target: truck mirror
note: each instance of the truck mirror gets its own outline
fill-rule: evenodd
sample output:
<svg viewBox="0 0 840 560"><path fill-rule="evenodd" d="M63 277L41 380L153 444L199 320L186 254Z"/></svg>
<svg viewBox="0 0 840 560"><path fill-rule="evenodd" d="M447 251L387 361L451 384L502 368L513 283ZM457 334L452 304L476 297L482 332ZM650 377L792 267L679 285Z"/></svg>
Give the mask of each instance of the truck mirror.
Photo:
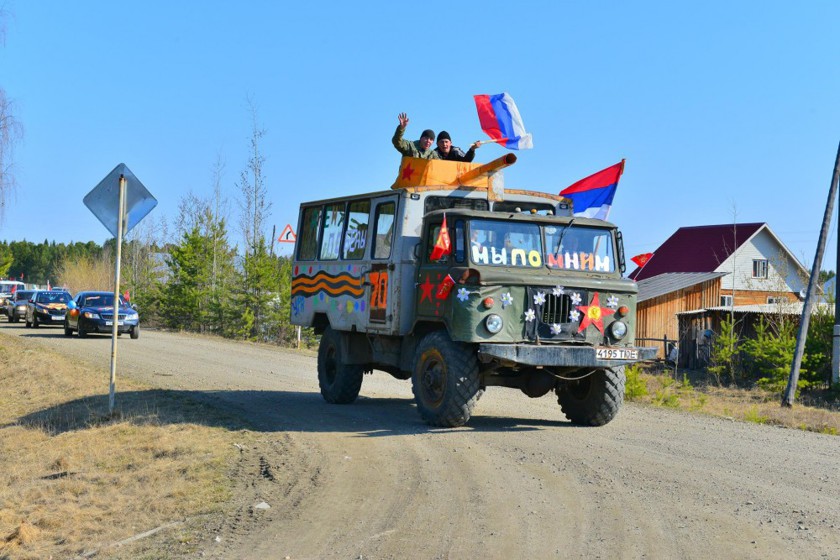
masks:
<svg viewBox="0 0 840 560"><path fill-rule="evenodd" d="M620 271L623 275L626 269L625 258L623 243L623 236L621 231L616 230L616 238L618 255Z"/></svg>

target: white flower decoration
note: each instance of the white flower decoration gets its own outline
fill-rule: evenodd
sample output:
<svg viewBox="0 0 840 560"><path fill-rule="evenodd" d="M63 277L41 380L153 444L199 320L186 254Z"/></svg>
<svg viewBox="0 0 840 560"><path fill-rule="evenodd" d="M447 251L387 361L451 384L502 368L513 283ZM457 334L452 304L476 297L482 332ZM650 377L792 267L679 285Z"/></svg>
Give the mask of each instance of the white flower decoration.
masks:
<svg viewBox="0 0 840 560"><path fill-rule="evenodd" d="M513 300L511 294L508 292L502 295L501 299L502 303L502 307L503 309L508 306L513 304Z"/></svg>
<svg viewBox="0 0 840 560"><path fill-rule="evenodd" d="M573 305L580 305L582 300L580 293L576 292L573 292L570 297Z"/></svg>
<svg viewBox="0 0 840 560"><path fill-rule="evenodd" d="M462 302L466 302L469 298L469 292L466 288L462 287L458 290L457 294L457 298Z"/></svg>
<svg viewBox="0 0 840 560"><path fill-rule="evenodd" d="M619 301L617 296L613 295L608 298L607 302L607 306L615 310L618 306Z"/></svg>
<svg viewBox="0 0 840 560"><path fill-rule="evenodd" d="M534 303L536 305L540 305L544 304L546 300L546 296L545 293L540 291L536 293L533 297Z"/></svg>
<svg viewBox="0 0 840 560"><path fill-rule="evenodd" d="M580 318L580 312L577 310L572 310L570 314L570 320L573 322L578 322Z"/></svg>
<svg viewBox="0 0 840 560"><path fill-rule="evenodd" d="M526 323L527 322L533 321L535 318L535 313L533 309L529 308L524 315Z"/></svg>
<svg viewBox="0 0 840 560"><path fill-rule="evenodd" d="M558 285L554 287L552 292L555 297L559 297L563 295L565 291L564 287Z"/></svg>
<svg viewBox="0 0 840 560"><path fill-rule="evenodd" d="M561 334L561 325L559 324L555 323L551 325L551 334L553 335L557 335Z"/></svg>

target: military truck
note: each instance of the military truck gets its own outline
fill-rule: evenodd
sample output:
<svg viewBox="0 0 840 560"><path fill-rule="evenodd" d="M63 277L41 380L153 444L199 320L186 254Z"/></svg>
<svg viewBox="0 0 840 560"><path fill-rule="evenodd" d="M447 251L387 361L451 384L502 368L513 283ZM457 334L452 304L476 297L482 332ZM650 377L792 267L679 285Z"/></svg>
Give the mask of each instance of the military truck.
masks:
<svg viewBox="0 0 840 560"><path fill-rule="evenodd" d="M517 161L513 153L484 165L403 157L396 183L388 190L303 203L300 207L292 282L291 321L321 334L317 368L321 394L328 403L345 404L356 401L365 374L379 369L399 379L410 379L417 408L424 421L434 426L453 427L467 423L482 393L490 386L514 388L535 399L553 391L564 414L574 424L600 426L614 419L624 399L625 365L655 357L655 349L635 346L636 283L621 276L625 268L622 235L613 223L574 216L569 199L537 191L505 189L502 170Z"/></svg>

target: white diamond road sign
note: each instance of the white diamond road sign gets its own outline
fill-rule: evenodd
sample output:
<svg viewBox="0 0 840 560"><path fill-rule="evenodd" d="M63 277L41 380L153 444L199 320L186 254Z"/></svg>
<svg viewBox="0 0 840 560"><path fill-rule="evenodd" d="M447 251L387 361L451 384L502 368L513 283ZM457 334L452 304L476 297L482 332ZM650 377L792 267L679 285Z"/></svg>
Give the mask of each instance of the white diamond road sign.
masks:
<svg viewBox="0 0 840 560"><path fill-rule="evenodd" d="M134 227L157 205L157 201L129 169L122 162L113 169L99 184L84 197L83 202L114 237L118 237L119 201L119 185L121 175L126 179L126 220L124 232L128 233Z"/></svg>

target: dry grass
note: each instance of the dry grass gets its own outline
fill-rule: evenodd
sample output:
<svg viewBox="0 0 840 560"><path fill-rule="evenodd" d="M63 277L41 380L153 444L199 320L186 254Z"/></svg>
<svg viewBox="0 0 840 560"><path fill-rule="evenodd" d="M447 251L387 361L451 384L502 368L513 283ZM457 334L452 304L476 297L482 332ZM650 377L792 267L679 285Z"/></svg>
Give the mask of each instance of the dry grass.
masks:
<svg viewBox="0 0 840 560"><path fill-rule="evenodd" d="M195 402L188 394L151 390L121 379L117 396L118 413L107 415L108 372L94 371L19 338L0 334L0 477L0 559L68 558L108 548L111 544L171 522L219 511L230 498L231 484L227 477L236 448L232 444L249 436L233 420ZM142 556L144 544L137 544L101 555L128 558ZM171 534L168 538L189 544L191 535Z"/></svg>
<svg viewBox="0 0 840 560"><path fill-rule="evenodd" d="M840 435L840 402L837 395L829 392L812 394L807 398L799 399L792 408L781 407L781 396L758 388L748 389L715 386L710 378L699 372L688 372L664 370L660 367L646 367L636 376L628 370L628 385L627 400L639 403L691 411L716 416L757 423L769 424L833 435Z"/></svg>
<svg viewBox="0 0 840 560"><path fill-rule="evenodd" d="M114 279L114 260L109 251L105 251L102 257L98 259L86 256L65 260L60 266L58 272L58 281L60 285L66 288L73 294L83 290L100 290L113 291Z"/></svg>

